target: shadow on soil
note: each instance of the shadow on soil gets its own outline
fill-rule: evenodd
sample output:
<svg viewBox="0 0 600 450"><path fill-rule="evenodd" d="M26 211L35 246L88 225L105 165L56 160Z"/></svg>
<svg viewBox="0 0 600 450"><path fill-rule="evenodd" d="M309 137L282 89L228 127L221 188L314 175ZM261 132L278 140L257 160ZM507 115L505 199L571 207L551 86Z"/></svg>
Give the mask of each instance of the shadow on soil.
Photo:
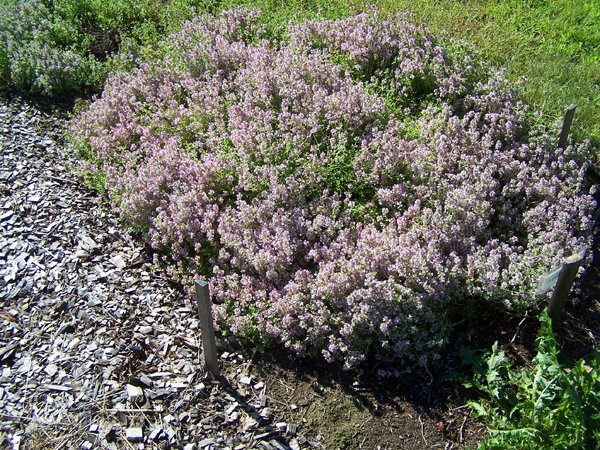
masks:
<svg viewBox="0 0 600 450"><path fill-rule="evenodd" d="M337 366L316 360L293 359L282 351L250 355L243 348L230 344L238 353L245 353L252 362L251 372L266 383L269 400L274 406L276 422L296 423L302 438L328 449L414 449L437 448L449 449L474 448L485 435L485 426L474 419L465 404L478 394L466 390L455 379L457 374L468 374L459 357L459 349L464 346L476 349L489 349L496 340L524 368L535 355L537 334L539 327L538 316L544 304L540 304L540 310L531 310L521 315L495 314L467 323L450 336L450 342L439 364L434 367L391 378L381 378L376 374L379 367L369 365L362 376L343 371ZM599 252L596 245L593 250L593 261L588 267L564 313L557 335L566 359L573 361L591 354L600 342L600 275Z"/></svg>

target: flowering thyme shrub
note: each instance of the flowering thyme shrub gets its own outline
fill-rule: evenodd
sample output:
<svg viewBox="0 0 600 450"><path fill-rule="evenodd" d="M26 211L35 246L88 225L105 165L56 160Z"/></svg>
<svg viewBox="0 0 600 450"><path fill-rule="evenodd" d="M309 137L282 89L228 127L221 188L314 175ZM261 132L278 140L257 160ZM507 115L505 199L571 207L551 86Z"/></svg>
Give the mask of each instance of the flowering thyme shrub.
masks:
<svg viewBox="0 0 600 450"><path fill-rule="evenodd" d="M143 52L144 45L155 43L169 30L176 29L181 22L193 16L196 4L202 6L200 0L113 0L109 1L97 0L0 0L0 87L13 87L22 91L54 96L70 93L99 90L111 68L130 64L137 54Z"/></svg>
<svg viewBox="0 0 600 450"><path fill-rule="evenodd" d="M46 2L40 0L22 1L13 1L5 0L0 5L0 51L4 56L0 60L3 82L14 86L21 90L54 94L59 94L68 91L73 85L84 86L97 82L94 78L99 70L99 61L85 55L81 47L75 43L81 34L71 22L62 20L52 13L51 9Z"/></svg>
<svg viewBox="0 0 600 450"><path fill-rule="evenodd" d="M201 18L170 38L170 55L128 74L114 74L103 93L74 123L78 139L102 160L108 188L124 214L134 225L144 228L151 244L167 253L174 274L189 286L196 275L209 275L218 322L229 331L266 342L279 342L299 353L317 352L353 367L371 353L424 363L435 356L448 333L448 313L469 301L486 308L491 304L511 307L531 305L536 278L560 258L585 243L591 227L592 198L582 190L583 167L574 160L578 148L556 149L555 138L530 125L512 87L499 73L487 74L467 57L451 58L423 28L409 23L403 15L386 18L373 11L342 20L307 22L291 27L284 43L264 40L257 11L235 10L215 19Z"/></svg>

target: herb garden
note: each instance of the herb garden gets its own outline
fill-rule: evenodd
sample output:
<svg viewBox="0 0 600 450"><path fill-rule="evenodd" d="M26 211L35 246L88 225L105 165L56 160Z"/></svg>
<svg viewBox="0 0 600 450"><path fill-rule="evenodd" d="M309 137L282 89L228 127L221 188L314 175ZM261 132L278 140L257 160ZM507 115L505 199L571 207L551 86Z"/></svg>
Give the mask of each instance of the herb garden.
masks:
<svg viewBox="0 0 600 450"><path fill-rule="evenodd" d="M596 190L586 177L589 141L558 148L558 126L550 125L519 97L517 86L503 71L490 68L459 44L443 43L405 13L385 14L374 8L342 18L297 20L277 34L267 27L259 9L239 8L212 15L198 15L158 43L159 51L143 51L140 42L159 42L159 34L168 31L168 16L150 8L124 9L114 17L96 21L98 31L128 26L129 38L113 33L108 41L94 35L55 53L34 36L65 42L70 32L50 20L35 34L27 23L14 21L33 37L27 54L16 41L4 40L5 78L14 86L50 95L105 86L91 101L81 103L70 125L70 143L85 160L86 177L106 192L128 225L141 234L156 252L155 259L189 294L197 278L209 281L216 327L254 349L285 348L291 355L321 359L354 370L374 361L394 362L407 371L437 363L452 333L466 318L495 311L521 313L546 300L536 295L540 277L569 255L592 243ZM43 20L44 2L23 3L13 15ZM478 361L475 381L481 391L496 394ZM185 17L193 17L191 2L185 2ZM134 24L145 18L152 30ZM579 366L580 378L589 374Z"/></svg>

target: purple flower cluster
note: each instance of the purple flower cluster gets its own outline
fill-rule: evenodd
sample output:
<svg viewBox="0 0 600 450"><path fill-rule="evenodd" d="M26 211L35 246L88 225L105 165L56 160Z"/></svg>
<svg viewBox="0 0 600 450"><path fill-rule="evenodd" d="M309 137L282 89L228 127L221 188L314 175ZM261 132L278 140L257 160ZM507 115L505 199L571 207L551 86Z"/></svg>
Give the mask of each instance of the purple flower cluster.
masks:
<svg viewBox="0 0 600 450"><path fill-rule="evenodd" d="M240 9L190 23L168 41L168 55L129 74L115 74L103 92L74 123L75 134L103 161L107 186L123 214L136 226L146 229L150 243L168 254L173 275L188 285L198 274L209 275L218 322L232 333L278 342L298 353L317 352L352 367L372 353L423 364L435 356L447 337L449 312L468 302L522 307L532 303L537 277L563 257L588 241L594 202L582 183L584 167L575 160L581 148L556 149L555 139L525 119L527 110L500 72L483 77L468 57L450 57L423 28L409 23L404 16L381 17L375 10L342 20L305 22L291 27L285 42L264 40L258 12Z"/></svg>

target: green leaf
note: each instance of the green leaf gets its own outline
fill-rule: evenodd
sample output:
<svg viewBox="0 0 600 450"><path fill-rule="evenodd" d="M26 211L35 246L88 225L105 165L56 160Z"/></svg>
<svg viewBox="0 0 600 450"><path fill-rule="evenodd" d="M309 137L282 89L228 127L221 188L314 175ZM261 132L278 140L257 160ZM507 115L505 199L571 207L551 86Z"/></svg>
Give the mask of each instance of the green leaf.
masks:
<svg viewBox="0 0 600 450"><path fill-rule="evenodd" d="M469 401L468 406L474 410L477 416L479 416L483 417L488 416L488 413L486 409L480 404L476 402L470 402Z"/></svg>
<svg viewBox="0 0 600 450"><path fill-rule="evenodd" d="M573 448L600 448L600 380L598 350L587 361L581 360L571 367L560 365L558 347L551 330L551 323L546 313L540 316L541 325L538 340L538 352L530 369L517 372L512 367L512 362L495 342L489 354L469 349L461 350L462 359L471 363L474 370L472 381L463 383L472 386L484 393L486 401L468 403L478 417L483 417L490 425L487 441L480 444L478 448L499 448L503 449L522 448L536 449Z"/></svg>

